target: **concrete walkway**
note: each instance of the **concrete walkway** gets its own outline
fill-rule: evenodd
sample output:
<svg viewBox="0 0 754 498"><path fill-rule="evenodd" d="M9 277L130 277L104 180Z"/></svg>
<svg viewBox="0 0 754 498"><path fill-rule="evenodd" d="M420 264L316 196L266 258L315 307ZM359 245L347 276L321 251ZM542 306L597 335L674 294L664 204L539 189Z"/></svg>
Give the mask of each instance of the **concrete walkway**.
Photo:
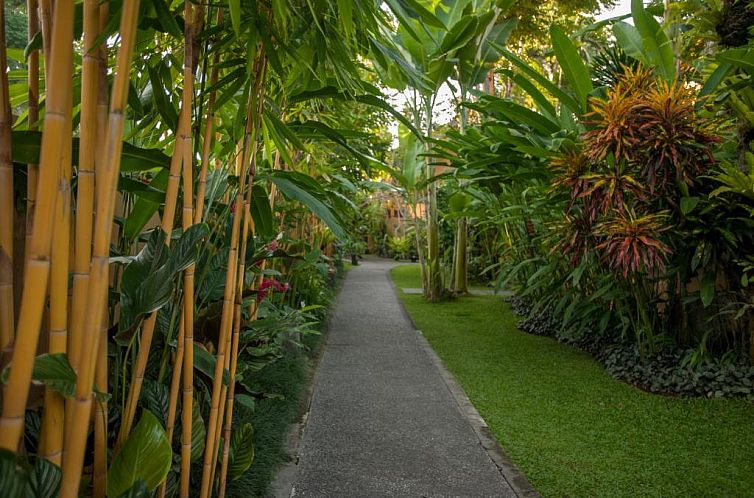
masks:
<svg viewBox="0 0 754 498"><path fill-rule="evenodd" d="M334 309L326 348L315 376L314 389L290 496L303 497L514 497L514 493L493 462L451 393L440 371L422 344L423 340L405 315L389 279L388 270L396 264L386 260L365 260L363 264L350 270Z"/></svg>

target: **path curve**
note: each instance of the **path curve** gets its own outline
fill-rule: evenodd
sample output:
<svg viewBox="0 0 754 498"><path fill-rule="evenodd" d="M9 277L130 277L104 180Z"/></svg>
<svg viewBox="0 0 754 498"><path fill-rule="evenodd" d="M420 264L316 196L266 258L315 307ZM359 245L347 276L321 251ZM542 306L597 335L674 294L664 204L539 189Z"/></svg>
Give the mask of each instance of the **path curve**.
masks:
<svg viewBox="0 0 754 498"><path fill-rule="evenodd" d="M514 493L488 455L451 394L437 367L421 344L418 334L404 312L389 278L389 269L396 265L393 261L369 259L349 271L335 305L326 346L315 376L314 389L290 496L303 497L515 497Z"/></svg>

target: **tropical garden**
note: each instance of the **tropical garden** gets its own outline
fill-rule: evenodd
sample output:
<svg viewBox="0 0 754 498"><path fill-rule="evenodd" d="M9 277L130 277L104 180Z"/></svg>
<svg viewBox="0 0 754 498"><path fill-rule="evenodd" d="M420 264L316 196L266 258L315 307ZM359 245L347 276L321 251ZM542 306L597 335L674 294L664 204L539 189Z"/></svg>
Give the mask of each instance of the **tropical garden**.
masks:
<svg viewBox="0 0 754 498"><path fill-rule="evenodd" d="M489 421L506 409L523 410L551 385L526 384L514 407L500 406L482 380L525 375L526 361L512 370L460 355L471 342L432 325L433 313L474 329L474 342L489 351L529 351L533 358L564 350L587 352L596 372L619 380L615 403L631 405L635 390L665 411L667 400L695 403L670 409L703 418L712 411L731 425L723 447L715 446L710 458L751 471L754 374L754 5L745 0L631 1L630 14L596 21L595 14L616 3L610 0L358 0L232 0L206 3L174 0L0 0L0 362L2 386L0 426L0 486L3 496L119 497L264 496L280 462L285 428L295 419L341 275L369 249L419 263L393 273L398 286L423 288L423 296L402 296L407 308ZM534 441L512 441L507 448L543 495L604 496L604 491L549 474ZM400 231L386 229L385 198L400 204ZM484 296L491 308L481 312L471 296L481 287L510 297ZM523 330L525 346L505 342L499 327ZM754 484L740 471L730 495L747 495ZM555 354L546 365L577 373L576 363ZM594 383L589 403L602 403L608 391ZM494 435L531 431L531 420ZM603 428L619 440L624 419ZM553 432L569 424L550 417ZM709 482L701 494L712 494L720 482ZM566 453L554 440L546 451Z"/></svg>

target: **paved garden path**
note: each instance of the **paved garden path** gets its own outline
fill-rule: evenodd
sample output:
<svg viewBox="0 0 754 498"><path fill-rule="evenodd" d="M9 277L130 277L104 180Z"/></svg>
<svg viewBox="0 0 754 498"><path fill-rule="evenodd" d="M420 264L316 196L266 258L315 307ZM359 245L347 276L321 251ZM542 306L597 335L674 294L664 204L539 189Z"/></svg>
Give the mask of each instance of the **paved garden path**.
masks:
<svg viewBox="0 0 754 498"><path fill-rule="evenodd" d="M404 313L389 279L388 270L396 264L383 260L368 260L349 271L335 306L325 350L316 374L309 416L304 431L290 497L507 497L515 495L491 459L450 391L440 371L423 345L422 340Z"/></svg>

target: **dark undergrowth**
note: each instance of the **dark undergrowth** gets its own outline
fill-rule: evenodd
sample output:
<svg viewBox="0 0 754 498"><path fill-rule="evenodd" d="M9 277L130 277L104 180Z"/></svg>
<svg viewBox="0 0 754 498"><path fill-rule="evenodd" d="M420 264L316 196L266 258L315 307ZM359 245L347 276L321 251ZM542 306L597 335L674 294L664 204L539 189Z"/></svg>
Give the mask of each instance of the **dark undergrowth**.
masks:
<svg viewBox="0 0 754 498"><path fill-rule="evenodd" d="M560 320L548 311L532 314L526 301L517 297L507 299L513 311L522 318L517 325L520 330L537 335L552 337L559 341L579 348L589 353L602 364L609 373L618 379L650 392L687 397L738 397L754 399L754 368L747 360L710 361L692 367L690 360L695 353L694 349L682 349L670 344L663 345L661 349L653 353L641 352L635 343L624 340L619 335L584 333L576 338L564 336L561 332Z"/></svg>
<svg viewBox="0 0 754 498"><path fill-rule="evenodd" d="M290 460L286 447L288 432L291 425L299 420L306 409L308 388L320 353L327 327L326 317L318 327L321 333L304 336L301 341L303 348L292 349L280 359L266 366L255 375L252 387L255 392L265 393L264 397L258 400L253 410L237 405L233 425L251 422L254 428L255 457L252 466L238 479L229 485L227 496L241 498L269 496L270 488L279 468ZM339 271L338 281L330 293L330 304L334 300L345 272ZM351 266L346 264L346 269Z"/></svg>

